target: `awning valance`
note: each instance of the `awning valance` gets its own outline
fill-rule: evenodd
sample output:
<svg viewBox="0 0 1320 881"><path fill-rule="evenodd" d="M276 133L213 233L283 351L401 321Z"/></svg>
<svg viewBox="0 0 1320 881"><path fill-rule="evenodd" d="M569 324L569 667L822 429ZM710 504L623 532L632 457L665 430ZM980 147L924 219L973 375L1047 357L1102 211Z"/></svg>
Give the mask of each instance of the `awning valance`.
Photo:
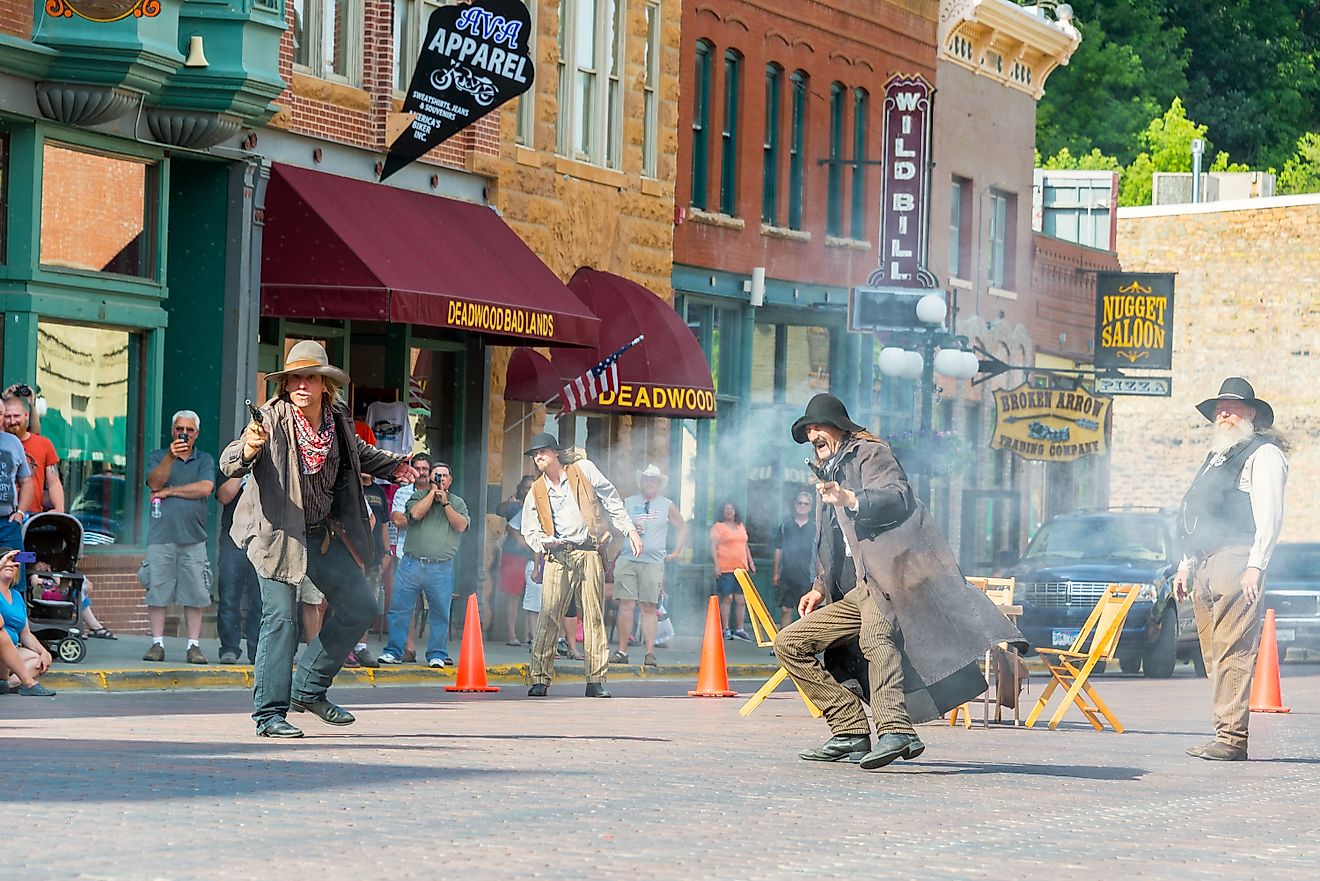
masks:
<svg viewBox="0 0 1320 881"><path fill-rule="evenodd" d="M458 329L550 345L592 346L597 342L599 321L491 208L276 163L267 189L262 264L262 315L293 318L331 318L397 322Z"/></svg>
<svg viewBox="0 0 1320 881"><path fill-rule="evenodd" d="M613 274L584 267L577 270L567 287L602 321L596 349L556 349L551 355L556 374L563 380L575 378L640 334L645 334L645 341L626 352L618 362L620 389L603 395L585 409L689 418L713 418L715 414L714 388L708 362L698 340L670 304L637 283Z"/></svg>
<svg viewBox="0 0 1320 881"><path fill-rule="evenodd" d="M551 361L531 348L519 347L513 351L506 371L506 384L503 398L507 400L541 403L547 402L560 393L564 382L557 376Z"/></svg>

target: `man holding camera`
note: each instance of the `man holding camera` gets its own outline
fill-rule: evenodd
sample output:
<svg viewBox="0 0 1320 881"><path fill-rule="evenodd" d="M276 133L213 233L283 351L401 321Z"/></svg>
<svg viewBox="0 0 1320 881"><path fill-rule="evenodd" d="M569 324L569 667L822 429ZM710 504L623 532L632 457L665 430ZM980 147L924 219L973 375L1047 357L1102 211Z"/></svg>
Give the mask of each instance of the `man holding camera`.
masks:
<svg viewBox="0 0 1320 881"><path fill-rule="evenodd" d="M199 645L203 611L211 604L209 567L206 542L207 500L214 490L217 471L215 460L209 453L195 449L200 421L194 410L180 410L171 419L171 444L155 451L148 457L146 483L153 497L143 573L152 643L142 660L159 662L165 660L164 629L167 607L172 604L183 606L188 638L186 661L192 664L209 663Z"/></svg>
<svg viewBox="0 0 1320 881"><path fill-rule="evenodd" d="M419 478L404 509L407 531L406 545L396 572L388 619L389 641L379 660L387 664L401 662L419 591L426 593L429 609L429 633L426 653L428 666L435 668L454 666L448 652L450 610L454 584L453 559L458 549L460 536L468 527L470 519L467 506L461 497L451 492L453 477L449 464L436 461L430 471L430 484Z"/></svg>

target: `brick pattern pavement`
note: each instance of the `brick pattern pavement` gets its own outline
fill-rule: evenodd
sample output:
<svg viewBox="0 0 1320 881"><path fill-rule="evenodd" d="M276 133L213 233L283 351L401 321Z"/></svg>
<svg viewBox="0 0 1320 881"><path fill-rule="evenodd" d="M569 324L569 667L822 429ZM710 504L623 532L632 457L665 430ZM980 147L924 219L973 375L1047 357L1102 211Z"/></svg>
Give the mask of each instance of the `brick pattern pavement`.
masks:
<svg viewBox="0 0 1320 881"><path fill-rule="evenodd" d="M926 756L871 775L852 766L801 763L793 753L826 735L791 693L779 693L747 720L737 716L740 701L680 697L672 685L622 684L611 702L579 698L580 686L556 686L550 699L530 702L517 691L493 696L447 696L435 689L342 690L337 696L361 715L354 727L335 730L308 720L305 741L256 740L241 693L68 694L48 701L0 696L0 736L5 737L7 807L24 822L12 832L5 873L14 877L191 881L224 877L547 879L735 879L906 877L945 878L1086 877L1314 879L1320 872L1313 831L1320 802L1320 746L1313 729L1320 698L1320 668L1290 664L1283 687L1293 715L1253 717L1252 763L1228 765L1189 760L1182 750L1208 738L1209 689L1205 680L1114 679L1105 694L1130 728L1128 734L1094 733L1071 717L1059 731L921 727Z"/></svg>

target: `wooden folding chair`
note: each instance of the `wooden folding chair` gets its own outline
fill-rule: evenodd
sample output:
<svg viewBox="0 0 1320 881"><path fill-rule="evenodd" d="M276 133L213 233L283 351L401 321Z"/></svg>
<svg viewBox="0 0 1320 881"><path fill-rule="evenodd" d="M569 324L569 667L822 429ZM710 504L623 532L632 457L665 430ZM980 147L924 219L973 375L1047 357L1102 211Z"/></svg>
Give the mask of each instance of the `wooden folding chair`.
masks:
<svg viewBox="0 0 1320 881"><path fill-rule="evenodd" d="M775 622L746 571L742 569L736 569L734 574L742 590L757 646L765 648L771 647L778 632ZM770 695L789 674L781 665L776 672L739 710L741 716L748 716ZM822 716L822 712L794 682L795 687L812 716L817 719Z"/></svg>
<svg viewBox="0 0 1320 881"><path fill-rule="evenodd" d="M1003 578L973 576L967 576L966 581L984 593L1013 622L1021 613L1021 608L1013 604L1016 582L1014 577ZM991 698L991 691L997 691L997 675L991 652L987 650L983 661L988 688L982 697L983 707L983 725L988 727L990 702L994 701L996 709L996 722L1001 721L1001 710L997 698ZM949 726L955 726L961 715L965 729L971 727L970 706L967 702L952 710L949 716ZM1020 712L1015 701L1014 714L1014 726L1019 725Z"/></svg>
<svg viewBox="0 0 1320 881"><path fill-rule="evenodd" d="M1033 727L1054 691L1061 686L1067 691L1063 701L1050 720L1049 729L1056 729L1070 705L1075 704L1096 730L1103 730L1102 715L1116 732L1122 733L1124 728L1090 683L1089 678L1095 666L1101 661L1112 662L1126 617L1141 587L1135 584L1109 584L1093 609L1070 648L1062 649L1043 647L1036 648L1053 677L1026 720L1026 727Z"/></svg>

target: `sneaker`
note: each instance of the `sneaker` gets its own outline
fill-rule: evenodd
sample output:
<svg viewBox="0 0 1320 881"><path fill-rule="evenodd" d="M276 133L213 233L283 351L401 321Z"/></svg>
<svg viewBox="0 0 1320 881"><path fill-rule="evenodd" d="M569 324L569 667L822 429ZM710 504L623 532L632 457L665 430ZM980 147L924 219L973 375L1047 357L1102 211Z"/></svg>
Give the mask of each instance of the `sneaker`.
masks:
<svg viewBox="0 0 1320 881"><path fill-rule="evenodd" d="M451 658L447 657L443 659L443 665L446 667L455 667L455 661Z"/></svg>
<svg viewBox="0 0 1320 881"><path fill-rule="evenodd" d="M401 659L388 652L383 652L377 659L380 665L396 665L401 663Z"/></svg>
<svg viewBox="0 0 1320 881"><path fill-rule="evenodd" d="M431 658L427 663L429 668L441 669L445 667L446 663L445 659L439 658Z"/></svg>
<svg viewBox="0 0 1320 881"><path fill-rule="evenodd" d="M565 657L569 654L567 642L564 637L558 637L556 644L556 654L560 657Z"/></svg>
<svg viewBox="0 0 1320 881"><path fill-rule="evenodd" d="M751 641L751 637L743 628L738 630L731 631L732 638L743 641Z"/></svg>
<svg viewBox="0 0 1320 881"><path fill-rule="evenodd" d="M643 662L643 666L648 666L653 667L658 666L657 659L653 653L647 652Z"/></svg>
<svg viewBox="0 0 1320 881"><path fill-rule="evenodd" d="M372 654L369 648L364 648L353 652L358 662L362 667L371 668L378 668L380 664L376 657Z"/></svg>
<svg viewBox="0 0 1320 881"><path fill-rule="evenodd" d="M35 696L46 697L55 696L56 692L44 686L36 681L33 685L29 686L20 685L17 690L17 694L25 696Z"/></svg>
<svg viewBox="0 0 1320 881"><path fill-rule="evenodd" d="M219 656L219 663L223 665L233 665L238 663L238 656L236 652L225 651Z"/></svg>
<svg viewBox="0 0 1320 881"><path fill-rule="evenodd" d="M208 660L200 648L200 646L190 646L186 652L186 663L202 665L208 664Z"/></svg>
<svg viewBox="0 0 1320 881"><path fill-rule="evenodd" d="M609 659L609 663L618 664L629 664L629 657L626 653L615 650Z"/></svg>
<svg viewBox="0 0 1320 881"><path fill-rule="evenodd" d="M153 643L141 660L156 662L163 662L166 658L165 651L163 645Z"/></svg>
<svg viewBox="0 0 1320 881"><path fill-rule="evenodd" d="M361 666L359 659L354 651L350 651L347 655L344 662L343 667L348 668L357 668Z"/></svg>
<svg viewBox="0 0 1320 881"><path fill-rule="evenodd" d="M732 631L729 629L724 629L722 634L724 640L728 640L732 639Z"/></svg>

